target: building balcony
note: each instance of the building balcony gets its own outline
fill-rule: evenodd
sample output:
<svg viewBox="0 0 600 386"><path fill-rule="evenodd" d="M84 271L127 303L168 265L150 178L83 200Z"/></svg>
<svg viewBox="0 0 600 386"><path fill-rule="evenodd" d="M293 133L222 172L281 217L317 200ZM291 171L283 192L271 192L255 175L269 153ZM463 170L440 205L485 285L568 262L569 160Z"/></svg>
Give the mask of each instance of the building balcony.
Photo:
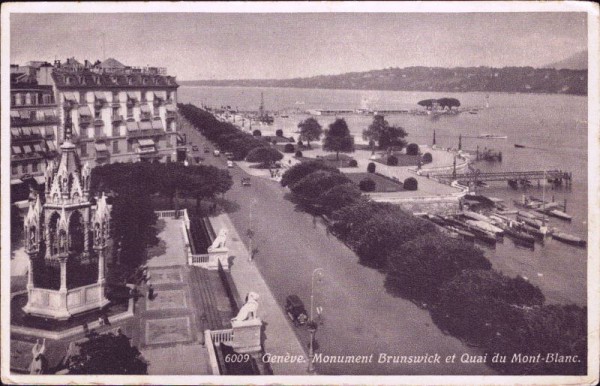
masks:
<svg viewBox="0 0 600 386"><path fill-rule="evenodd" d="M101 119L95 119L94 122L94 126L104 126L104 121Z"/></svg>
<svg viewBox="0 0 600 386"><path fill-rule="evenodd" d="M145 130L140 130L130 131L127 133L127 137L130 138L136 138L151 137L162 136L167 135L165 131L161 129L149 129Z"/></svg>
<svg viewBox="0 0 600 386"><path fill-rule="evenodd" d="M80 116L79 119L79 124L82 125L88 125L92 123L93 118L90 116Z"/></svg>
<svg viewBox="0 0 600 386"><path fill-rule="evenodd" d="M144 113L143 111L140 115L140 120L142 120L146 121L151 120L152 116L152 114L150 113Z"/></svg>
<svg viewBox="0 0 600 386"><path fill-rule="evenodd" d="M19 118L11 117L11 126L14 127L29 126L46 125L59 124L61 120L57 117L47 116L41 119L35 118L34 119L28 118L29 119L23 118Z"/></svg>
<svg viewBox="0 0 600 386"><path fill-rule="evenodd" d="M136 148L135 152L138 154L142 155L149 154L153 154L157 152L156 148L153 146L148 146L146 147L140 147Z"/></svg>
<svg viewBox="0 0 600 386"><path fill-rule="evenodd" d="M175 119L177 117L177 113L172 111L167 111L166 114L166 119Z"/></svg>
<svg viewBox="0 0 600 386"><path fill-rule="evenodd" d="M124 120L123 115L113 114L112 117L112 122L122 122Z"/></svg>

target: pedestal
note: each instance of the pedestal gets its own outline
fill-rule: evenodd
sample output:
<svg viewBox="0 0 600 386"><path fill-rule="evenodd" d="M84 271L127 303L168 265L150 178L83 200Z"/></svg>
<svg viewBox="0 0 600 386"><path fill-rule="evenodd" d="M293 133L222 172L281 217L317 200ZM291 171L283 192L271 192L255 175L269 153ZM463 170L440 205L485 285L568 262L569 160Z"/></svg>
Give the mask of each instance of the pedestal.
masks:
<svg viewBox="0 0 600 386"><path fill-rule="evenodd" d="M257 318L244 321L232 321L233 336L232 340L228 345L233 348L234 351L238 353L256 353L260 352L262 348L261 343L261 337L262 321Z"/></svg>
<svg viewBox="0 0 600 386"><path fill-rule="evenodd" d="M208 248L209 260L209 269L218 269L218 263L220 262L224 270L227 271L229 270L229 264L228 260L229 256L228 252L228 248L224 247L219 248Z"/></svg>

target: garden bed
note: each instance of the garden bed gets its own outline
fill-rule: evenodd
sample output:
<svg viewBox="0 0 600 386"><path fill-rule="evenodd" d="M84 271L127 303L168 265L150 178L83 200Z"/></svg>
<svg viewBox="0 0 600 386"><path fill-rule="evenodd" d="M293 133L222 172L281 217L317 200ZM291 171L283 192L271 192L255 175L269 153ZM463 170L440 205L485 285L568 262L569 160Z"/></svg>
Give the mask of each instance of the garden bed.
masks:
<svg viewBox="0 0 600 386"><path fill-rule="evenodd" d="M404 191L402 183L393 180L387 177L378 174L372 173L360 172L358 173L346 173L344 174L358 186L361 180L366 178L370 178L376 183L374 192L379 192L383 193L388 192L395 192Z"/></svg>
<svg viewBox="0 0 600 386"><path fill-rule="evenodd" d="M336 168L344 168L353 167L349 165L350 161L354 160L353 158L344 154L339 154L339 160L336 160L335 153L330 155L322 156L317 156L316 158L300 157L296 157L299 161L303 162L314 161L319 161L324 163L329 166Z"/></svg>
<svg viewBox="0 0 600 386"><path fill-rule="evenodd" d="M421 159L421 155L408 155L400 153L392 153L398 160L398 164L394 166L398 166L402 167L409 166L418 166L419 162ZM374 160L374 161L382 164L387 165L387 160L389 156L386 153L382 158Z"/></svg>

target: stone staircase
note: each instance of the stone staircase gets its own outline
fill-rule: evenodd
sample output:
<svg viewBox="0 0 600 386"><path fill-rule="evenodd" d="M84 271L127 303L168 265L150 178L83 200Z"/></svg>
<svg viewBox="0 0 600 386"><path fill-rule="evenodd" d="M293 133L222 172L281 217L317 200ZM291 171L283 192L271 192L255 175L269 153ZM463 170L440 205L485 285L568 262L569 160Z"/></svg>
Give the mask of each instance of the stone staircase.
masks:
<svg viewBox="0 0 600 386"><path fill-rule="evenodd" d="M198 323L198 327L201 332L207 329L214 330L223 329L224 327L220 313L217 307L217 299L211 284L211 280L209 276L209 272L205 269L197 267L189 267L189 284L193 300L196 304L196 319Z"/></svg>

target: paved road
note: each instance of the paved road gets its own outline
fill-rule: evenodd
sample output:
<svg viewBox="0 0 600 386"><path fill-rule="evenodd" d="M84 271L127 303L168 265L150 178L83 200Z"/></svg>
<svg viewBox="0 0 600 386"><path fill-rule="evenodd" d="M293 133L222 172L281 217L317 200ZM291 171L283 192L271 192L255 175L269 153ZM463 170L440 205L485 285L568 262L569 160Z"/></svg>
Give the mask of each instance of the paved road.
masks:
<svg viewBox="0 0 600 386"><path fill-rule="evenodd" d="M428 312L420 309L409 301L389 295L383 287L384 274L360 265L355 254L333 236L329 236L322 225L310 215L296 210L293 204L284 198L288 191L275 182L258 177L252 177L252 187L242 187L239 183L241 177L248 175L236 167L230 169L235 184L224 198L237 203L236 210L229 214L239 234L244 235L250 227L255 231L255 246L259 249L254 262L282 307L286 296L293 293L299 295L308 309L310 305L311 274L316 267L324 268L325 274L320 283L315 283L315 305L323 306L324 322L316 333L320 352L324 355L373 355L372 364L342 364L338 363L316 364L319 374L395 374L399 375L428 374L494 374L485 364L461 363L460 357L465 353L472 356L481 354L477 349L469 348L456 339L442 334L432 322ZM377 364L380 354L399 355L439 354L442 363L416 364L397 363ZM205 163L223 167L226 160L207 155ZM196 132L189 132L186 137L196 144L205 143ZM308 344L308 332L304 329L295 329L302 343ZM444 363L446 357L456 353L455 363ZM252 225L250 225L250 209L253 205Z"/></svg>

